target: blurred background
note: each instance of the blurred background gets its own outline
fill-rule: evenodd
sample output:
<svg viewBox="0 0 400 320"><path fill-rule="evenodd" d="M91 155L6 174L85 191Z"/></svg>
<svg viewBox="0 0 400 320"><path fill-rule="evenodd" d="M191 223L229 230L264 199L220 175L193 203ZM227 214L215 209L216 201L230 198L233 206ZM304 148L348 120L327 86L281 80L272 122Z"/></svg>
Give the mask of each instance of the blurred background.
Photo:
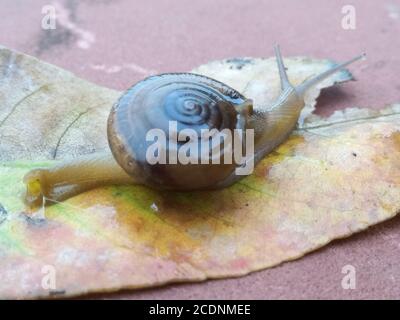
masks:
<svg viewBox="0 0 400 320"><path fill-rule="evenodd" d="M351 1L285 0L146 0L0 0L0 45L10 47L66 69L83 78L104 86L122 90L150 74L173 71L188 71L211 60L236 57L268 57L273 55L273 45L279 42L284 56L307 56L342 61L363 52L367 52L367 60L349 67L358 81L325 90L318 101L317 114L328 115L337 109L356 106L361 107L382 108L388 104L400 101L400 0L355 0ZM241 278L213 281L197 284L173 285L155 289L96 296L107 298L186 299L219 298L251 299L286 298L400 298L400 218L395 219L347 240L337 241L303 259ZM357 268L357 289L345 291L341 285L343 265L351 264ZM50 20L54 10L56 14L55 21Z"/></svg>

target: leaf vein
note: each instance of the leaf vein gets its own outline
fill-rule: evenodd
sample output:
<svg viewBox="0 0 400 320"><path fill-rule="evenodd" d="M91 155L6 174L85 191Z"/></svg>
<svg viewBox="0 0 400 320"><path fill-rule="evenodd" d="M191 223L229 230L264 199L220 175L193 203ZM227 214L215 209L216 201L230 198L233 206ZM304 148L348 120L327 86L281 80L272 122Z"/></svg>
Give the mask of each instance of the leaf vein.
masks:
<svg viewBox="0 0 400 320"><path fill-rule="evenodd" d="M19 106L25 101L34 95L39 92L45 87L48 85L46 84L44 84L21 99L13 106L11 110L0 122L0 129L4 124L16 110L18 106Z"/></svg>
<svg viewBox="0 0 400 320"><path fill-rule="evenodd" d="M62 139L64 138L67 133L76 122L83 116L88 113L90 109L87 110L82 112L77 115L73 120L64 130L61 134L58 140L55 148L53 154L53 159L56 159L59 148L61 144Z"/></svg>

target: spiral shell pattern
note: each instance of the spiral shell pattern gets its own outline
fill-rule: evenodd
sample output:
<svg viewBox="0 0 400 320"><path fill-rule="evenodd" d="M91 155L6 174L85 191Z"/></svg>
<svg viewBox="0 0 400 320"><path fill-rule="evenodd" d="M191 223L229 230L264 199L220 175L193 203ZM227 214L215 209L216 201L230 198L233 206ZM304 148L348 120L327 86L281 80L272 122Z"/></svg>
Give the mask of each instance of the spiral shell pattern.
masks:
<svg viewBox="0 0 400 320"><path fill-rule="evenodd" d="M229 175L230 167L222 164L219 168L212 168L203 164L191 164L187 165L175 164L164 164L150 165L146 159L146 151L153 142L145 139L150 129L159 129L166 133L166 138L176 137L183 129L191 129L199 138L203 129L216 129L220 131L224 129L233 130L242 126L243 122L234 106L244 102L245 98L235 90L220 82L201 75L186 73L173 73L152 76L139 82L124 93L114 106L110 115L108 129L110 146L117 161L129 174L137 174L138 169L142 172L144 183L162 189L188 189L186 178L194 183L193 189L200 189L193 179L201 180L199 184L206 184L203 180L208 176L213 175L212 180L217 179L216 174ZM179 141L175 146L178 150L186 141ZM171 122L176 124L174 128L175 132L171 132ZM168 155L171 144L166 151Z"/></svg>

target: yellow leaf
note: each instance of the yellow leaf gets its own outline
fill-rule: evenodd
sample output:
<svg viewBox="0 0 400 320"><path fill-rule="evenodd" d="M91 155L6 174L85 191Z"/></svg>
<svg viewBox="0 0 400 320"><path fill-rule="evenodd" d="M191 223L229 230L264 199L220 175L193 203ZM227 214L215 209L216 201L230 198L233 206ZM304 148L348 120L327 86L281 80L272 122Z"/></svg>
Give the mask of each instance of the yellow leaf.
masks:
<svg viewBox="0 0 400 320"><path fill-rule="evenodd" d="M255 169L254 174L224 190L208 192L179 193L155 191L141 186L111 186L90 191L63 202L50 205L32 215L28 213L22 201L24 190L22 176L33 168L53 165L58 159L107 149L105 123L108 111L118 96L118 92L96 86L78 78L67 72L24 55L2 48L0 54L2 73L0 88L0 223L0 298L29 298L52 295L67 296L90 292L146 287L181 281L192 281L241 275L299 257L326 244L334 239L347 236L394 216L400 209L400 105L394 105L382 111L352 109L336 113L328 120L309 115L319 91L310 92L304 123L287 141L262 161ZM214 63L197 68L196 72L210 75L245 92L251 98L267 101L276 95L278 84L273 60L251 59L236 59ZM292 81L297 82L328 67L333 62L294 58L286 59ZM350 79L350 74L343 72L324 82L324 86ZM43 281L48 276L55 276L55 283ZM260 85L266 80L271 82L270 88Z"/></svg>

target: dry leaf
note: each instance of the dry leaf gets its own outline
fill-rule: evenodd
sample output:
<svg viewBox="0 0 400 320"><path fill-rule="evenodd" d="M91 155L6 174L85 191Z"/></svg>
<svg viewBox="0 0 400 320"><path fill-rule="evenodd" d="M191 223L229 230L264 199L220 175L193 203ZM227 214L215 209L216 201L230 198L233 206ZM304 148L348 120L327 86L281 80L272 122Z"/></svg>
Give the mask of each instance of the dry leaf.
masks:
<svg viewBox="0 0 400 320"><path fill-rule="evenodd" d="M109 108L118 96L118 92L99 87L77 78L67 72L24 55L2 48L0 54L2 78L0 84L0 228L0 298L30 298L49 295L66 296L90 292L154 286L170 282L199 280L241 275L299 257L326 244L333 239L347 236L393 216L400 210L400 105L394 105L379 113L356 109L334 114L331 118L307 120L289 139L256 167L255 173L231 187L220 191L192 193L159 192L140 186L112 186L87 192L62 203L55 204L32 216L26 214L21 198L23 193L22 177L31 168L52 165L59 158L106 149L105 122ZM266 101L277 95L278 83L273 59L234 59L198 67L195 71L213 76L233 86L257 101ZM296 58L285 59L292 82L299 82L311 75L329 67L332 62ZM324 82L324 86L349 79L350 75L344 71ZM309 111L314 106L317 89L308 96ZM51 288L49 278L54 270L57 288ZM262 79L271 79L271 91L266 90Z"/></svg>

